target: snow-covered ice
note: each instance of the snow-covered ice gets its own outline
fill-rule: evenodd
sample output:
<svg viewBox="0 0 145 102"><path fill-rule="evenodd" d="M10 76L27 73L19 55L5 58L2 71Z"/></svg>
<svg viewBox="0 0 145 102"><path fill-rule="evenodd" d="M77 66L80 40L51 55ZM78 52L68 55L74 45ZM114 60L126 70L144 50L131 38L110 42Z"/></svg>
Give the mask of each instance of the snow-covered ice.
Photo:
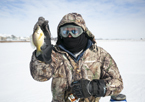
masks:
<svg viewBox="0 0 145 102"><path fill-rule="evenodd" d="M0 43L0 96L0 102L51 102L52 97L51 90L51 80L44 82L40 82L33 80L30 74L29 65L31 58L32 53L34 49L32 49L30 43ZM122 92L121 93L125 94L127 97L127 101L130 102L145 102L145 96L144 98L145 88L145 67L144 69L145 63L145 42L143 41L111 41L107 40L109 41L97 41L98 46L102 47L110 53L116 62L118 66L123 79L124 84L124 88ZM99 101L101 102L109 102L110 96L103 98Z"/></svg>

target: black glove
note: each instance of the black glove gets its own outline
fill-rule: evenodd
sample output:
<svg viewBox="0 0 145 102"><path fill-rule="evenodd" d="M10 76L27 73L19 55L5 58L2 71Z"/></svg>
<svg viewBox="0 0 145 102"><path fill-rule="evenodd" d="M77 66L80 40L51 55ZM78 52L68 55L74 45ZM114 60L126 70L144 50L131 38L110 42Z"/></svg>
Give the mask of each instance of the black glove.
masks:
<svg viewBox="0 0 145 102"><path fill-rule="evenodd" d="M39 26L40 26L45 36L44 39L44 44L41 46L42 54L37 57L38 59L45 62L46 63L50 63L51 61L51 55L53 46L51 44L51 35L48 23L48 20L44 20L46 19L42 17L39 17L37 22L34 27L33 31L34 33L37 28L39 24Z"/></svg>
<svg viewBox="0 0 145 102"><path fill-rule="evenodd" d="M90 81L86 79L82 79L74 82L72 82L71 86L72 84L72 92L74 95L75 96L79 98L86 98L92 96L96 97L100 97L105 96L106 91L105 84L104 80L99 80L95 79L91 81Z"/></svg>

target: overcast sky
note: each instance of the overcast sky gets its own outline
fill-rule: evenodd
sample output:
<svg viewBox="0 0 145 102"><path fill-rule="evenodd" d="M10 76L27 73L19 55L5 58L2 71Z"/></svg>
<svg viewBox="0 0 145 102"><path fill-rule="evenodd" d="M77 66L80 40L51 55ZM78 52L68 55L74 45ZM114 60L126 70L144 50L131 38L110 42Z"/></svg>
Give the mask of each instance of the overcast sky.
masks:
<svg viewBox="0 0 145 102"><path fill-rule="evenodd" d="M49 20L49 24L51 32L53 37L57 37L57 26L63 16L71 12L75 12L80 13L83 17L86 23L86 25L95 36L96 38L100 38L107 39L105 38L113 39L117 38L122 39L124 38L129 39L129 38L136 39L145 38L145 0L0 0L0 34L12 34L18 36L29 36L31 35L33 31L33 27L37 21L38 17L42 16L46 19Z"/></svg>

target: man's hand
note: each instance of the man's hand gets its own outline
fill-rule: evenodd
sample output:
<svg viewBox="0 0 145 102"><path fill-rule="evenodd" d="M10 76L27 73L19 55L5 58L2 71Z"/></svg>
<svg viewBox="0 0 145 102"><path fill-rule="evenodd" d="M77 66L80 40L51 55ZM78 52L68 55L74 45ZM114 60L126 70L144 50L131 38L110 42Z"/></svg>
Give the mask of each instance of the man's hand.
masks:
<svg viewBox="0 0 145 102"><path fill-rule="evenodd" d="M46 19L42 17L39 17L37 22L36 23L34 27L33 32L37 29L38 25L39 25L44 33L45 37L45 39L44 39L46 44L49 45L51 45L51 35L48 23L48 20L44 20Z"/></svg>
<svg viewBox="0 0 145 102"><path fill-rule="evenodd" d="M91 81L90 81L86 79L82 79L77 81L72 82L71 87L72 85L72 92L76 97L81 98L86 98L91 96L98 97L105 96L106 89L105 88L105 82L103 80L99 80L95 79Z"/></svg>
<svg viewBox="0 0 145 102"><path fill-rule="evenodd" d="M73 92L74 96L77 96L79 98L86 98L92 95L88 92L91 91L87 88L89 88L89 85L90 81L85 79L80 79L82 80L75 81L71 84L72 88L72 94Z"/></svg>
<svg viewBox="0 0 145 102"><path fill-rule="evenodd" d="M37 58L40 60L45 62L46 63L50 63L51 61L51 55L53 46L51 44L51 35L48 23L48 20L44 20L46 19L42 17L39 17L37 22L34 27L33 31L34 33L37 28L39 24L39 26L40 26L45 36L44 39L44 43L41 48L42 52L42 55L38 56Z"/></svg>

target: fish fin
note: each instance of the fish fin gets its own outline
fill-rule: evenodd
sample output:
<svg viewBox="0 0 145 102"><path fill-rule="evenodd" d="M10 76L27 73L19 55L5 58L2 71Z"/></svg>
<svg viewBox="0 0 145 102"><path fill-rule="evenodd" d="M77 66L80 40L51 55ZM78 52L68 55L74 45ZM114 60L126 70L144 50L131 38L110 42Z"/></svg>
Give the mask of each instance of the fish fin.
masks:
<svg viewBox="0 0 145 102"><path fill-rule="evenodd" d="M40 35L38 39L40 39L41 38L43 34L41 32Z"/></svg>
<svg viewBox="0 0 145 102"><path fill-rule="evenodd" d="M42 54L42 52L39 48L36 52L36 57L37 57Z"/></svg>

